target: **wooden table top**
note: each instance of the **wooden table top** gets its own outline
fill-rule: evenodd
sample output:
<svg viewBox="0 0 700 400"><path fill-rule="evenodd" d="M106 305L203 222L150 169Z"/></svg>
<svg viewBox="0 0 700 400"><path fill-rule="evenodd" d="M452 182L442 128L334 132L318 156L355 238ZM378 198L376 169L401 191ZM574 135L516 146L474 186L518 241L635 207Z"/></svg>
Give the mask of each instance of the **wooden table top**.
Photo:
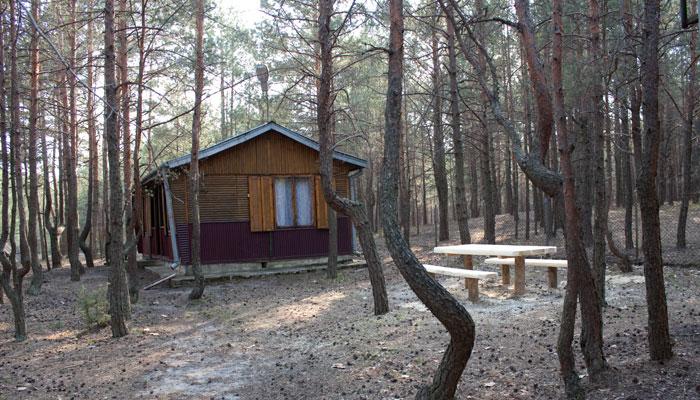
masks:
<svg viewBox="0 0 700 400"><path fill-rule="evenodd" d="M499 256L517 257L520 256L536 256L556 253L557 248L553 246L508 245L476 244L464 244L462 245L440 246L434 248L433 252L437 253L455 255Z"/></svg>

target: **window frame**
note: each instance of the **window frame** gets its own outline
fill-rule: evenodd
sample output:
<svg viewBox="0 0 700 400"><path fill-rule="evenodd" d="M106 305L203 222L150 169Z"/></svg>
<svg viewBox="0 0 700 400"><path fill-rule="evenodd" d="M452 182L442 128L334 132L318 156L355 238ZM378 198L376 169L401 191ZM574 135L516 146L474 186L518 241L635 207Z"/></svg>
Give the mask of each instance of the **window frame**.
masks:
<svg viewBox="0 0 700 400"><path fill-rule="evenodd" d="M305 229L314 228L316 225L315 194L314 175L273 175L272 178L273 194L276 190L275 186L278 179L290 179L292 182L292 190L291 195L292 207L293 225L289 226L279 226L277 223L277 197L273 195L274 219L275 230L284 230ZM296 180L305 179L308 181L310 190L310 208L311 220L309 225L298 225L298 211L296 193Z"/></svg>

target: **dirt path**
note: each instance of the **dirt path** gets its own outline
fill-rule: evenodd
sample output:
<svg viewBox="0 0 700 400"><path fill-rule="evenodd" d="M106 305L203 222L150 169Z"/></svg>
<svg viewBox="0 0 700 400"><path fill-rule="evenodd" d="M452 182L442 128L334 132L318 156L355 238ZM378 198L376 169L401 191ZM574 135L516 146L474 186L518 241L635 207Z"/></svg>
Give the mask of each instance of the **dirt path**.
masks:
<svg viewBox="0 0 700 400"><path fill-rule="evenodd" d="M79 284L70 282L67 268L51 272L41 296L27 299L30 339L24 344L13 343L10 305L0 305L0 399L200 399L411 399L418 386L430 380L448 340L444 330L407 287L392 265L386 270L391 309L388 315L376 317L371 314L371 294L365 270L342 271L338 280L329 282L321 272L234 281L207 287L205 299L192 305L187 300L188 289L159 289L143 293L140 303L135 305L130 336L111 340L108 329L76 339L76 333L84 328L75 305L80 286L90 289L106 285L106 271L100 267L88 273ZM554 399L562 397L555 346L563 291L547 289L545 271L533 270L527 274L528 294L519 300L510 298L511 291L489 281L481 288L483 302L475 306L467 301L461 280L444 276L439 280L467 306L477 325L477 343L458 390L458 399ZM607 387L589 387L591 399L700 399L700 298L700 270L691 268L667 268L666 272L675 358L665 365L648 362L646 350L644 286L639 268L629 277L611 271L608 282L608 306L605 311L605 353L613 369ZM427 244L413 248L427 262L436 262ZM457 264L459 260L442 258L440 262Z"/></svg>

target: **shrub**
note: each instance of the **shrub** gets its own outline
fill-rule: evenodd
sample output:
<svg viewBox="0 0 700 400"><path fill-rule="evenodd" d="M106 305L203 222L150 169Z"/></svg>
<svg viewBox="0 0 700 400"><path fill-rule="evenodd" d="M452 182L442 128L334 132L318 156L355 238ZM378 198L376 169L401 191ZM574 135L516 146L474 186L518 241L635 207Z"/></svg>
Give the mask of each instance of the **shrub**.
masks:
<svg viewBox="0 0 700 400"><path fill-rule="evenodd" d="M93 290L88 290L82 286L79 292L77 305L83 321L86 325L89 328L106 325L109 321L110 317L108 313L108 305L106 288L100 288Z"/></svg>

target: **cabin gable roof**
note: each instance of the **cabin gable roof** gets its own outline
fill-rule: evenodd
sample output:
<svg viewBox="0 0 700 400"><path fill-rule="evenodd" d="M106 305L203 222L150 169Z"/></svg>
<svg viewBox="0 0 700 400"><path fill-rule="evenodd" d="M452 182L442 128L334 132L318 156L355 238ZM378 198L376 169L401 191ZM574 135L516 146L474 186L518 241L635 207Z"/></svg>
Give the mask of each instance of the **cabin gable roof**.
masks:
<svg viewBox="0 0 700 400"><path fill-rule="evenodd" d="M231 137L200 151L199 159L201 160L219 153L272 131L276 132L285 136L316 151L320 151L320 147L319 143L272 121L259 126L239 135ZM367 161L343 152L338 151L334 151L333 158L337 160L346 162L360 168L367 168ZM190 163L191 154L187 154L166 162L162 165L169 168L176 168Z"/></svg>

